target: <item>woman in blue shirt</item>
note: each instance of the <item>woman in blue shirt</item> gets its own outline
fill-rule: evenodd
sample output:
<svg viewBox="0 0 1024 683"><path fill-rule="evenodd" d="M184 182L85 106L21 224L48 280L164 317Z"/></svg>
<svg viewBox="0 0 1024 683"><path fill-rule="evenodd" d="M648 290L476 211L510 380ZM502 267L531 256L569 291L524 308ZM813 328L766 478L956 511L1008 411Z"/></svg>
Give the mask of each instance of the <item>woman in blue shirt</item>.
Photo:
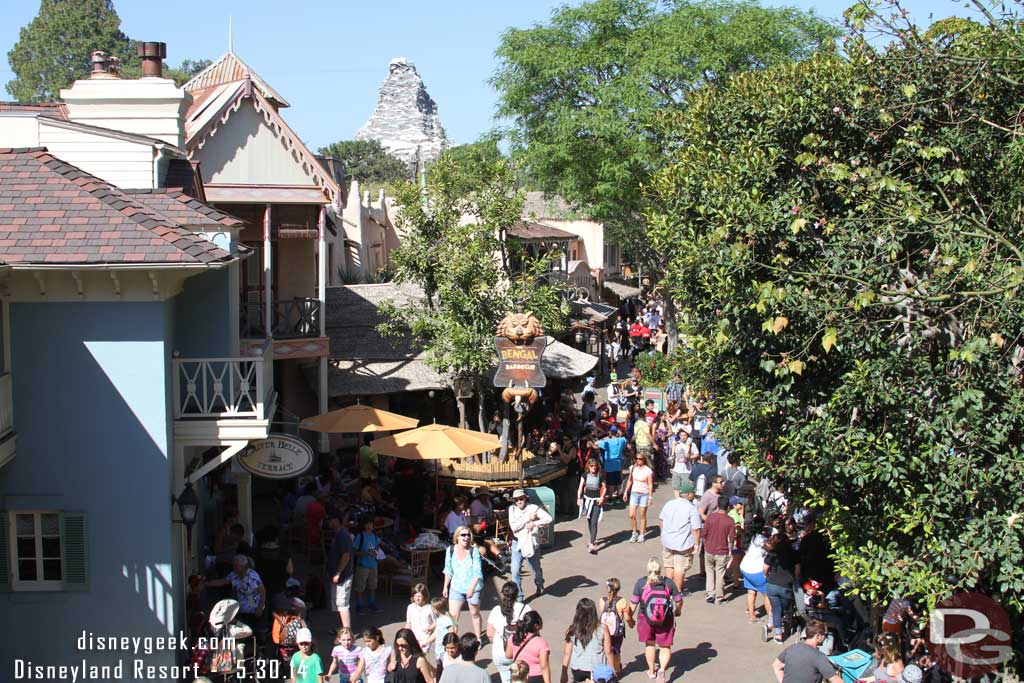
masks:
<svg viewBox="0 0 1024 683"><path fill-rule="evenodd" d="M480 597L483 584L483 576L480 552L474 544L471 529L467 526L458 526L453 535L453 545L448 548L445 555L443 596L449 599L450 611L457 628L463 603L468 605L474 632L479 639L482 629L482 621L480 609Z"/></svg>

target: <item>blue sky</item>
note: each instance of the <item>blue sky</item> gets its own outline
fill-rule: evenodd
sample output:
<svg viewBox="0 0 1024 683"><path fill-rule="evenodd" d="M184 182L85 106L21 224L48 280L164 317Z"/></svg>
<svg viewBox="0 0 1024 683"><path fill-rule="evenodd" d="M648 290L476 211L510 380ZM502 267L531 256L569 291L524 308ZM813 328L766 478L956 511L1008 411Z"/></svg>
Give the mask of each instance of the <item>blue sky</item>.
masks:
<svg viewBox="0 0 1024 683"><path fill-rule="evenodd" d="M471 142L492 126L496 94L486 83L495 66L494 53L504 29L544 22L565 0L388 0L381 2L341 0L250 0L244 1L210 0L200 3L175 3L162 0L114 0L125 33L135 39L164 41L168 46L168 61L176 66L184 58L217 58L226 51L229 15L232 19L235 51L293 105L283 113L291 126L313 148L351 137L374 110L379 85L393 56L405 56L415 63L432 97L438 102L441 121L455 142ZM17 40L19 30L38 13L39 0L6 0L0 13L0 46L5 56ZM929 13L939 17L963 11L961 4L936 0L914 0L904 5L924 24ZM837 19L852 1L798 2L766 4L791 4L814 9L822 16ZM0 82L6 83L12 76L5 58L0 65Z"/></svg>

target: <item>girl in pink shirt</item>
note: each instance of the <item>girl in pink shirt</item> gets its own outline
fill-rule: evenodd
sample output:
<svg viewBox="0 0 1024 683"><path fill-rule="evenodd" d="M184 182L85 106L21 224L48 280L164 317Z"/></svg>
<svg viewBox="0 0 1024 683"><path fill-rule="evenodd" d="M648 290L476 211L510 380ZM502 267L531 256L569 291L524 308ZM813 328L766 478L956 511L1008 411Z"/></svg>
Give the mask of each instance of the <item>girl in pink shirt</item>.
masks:
<svg viewBox="0 0 1024 683"><path fill-rule="evenodd" d="M514 662L525 662L529 668L527 683L551 683L550 664L551 647L540 634L543 623L540 614L534 611L526 612L520 619L515 632L506 645L506 656Z"/></svg>
<svg viewBox="0 0 1024 683"><path fill-rule="evenodd" d="M653 489L653 471L646 455L642 452L638 452L623 490L623 501L629 500L629 514L632 531L630 542L643 542L645 537L647 522L647 510L649 506L651 493ZM637 520L639 510L639 532Z"/></svg>

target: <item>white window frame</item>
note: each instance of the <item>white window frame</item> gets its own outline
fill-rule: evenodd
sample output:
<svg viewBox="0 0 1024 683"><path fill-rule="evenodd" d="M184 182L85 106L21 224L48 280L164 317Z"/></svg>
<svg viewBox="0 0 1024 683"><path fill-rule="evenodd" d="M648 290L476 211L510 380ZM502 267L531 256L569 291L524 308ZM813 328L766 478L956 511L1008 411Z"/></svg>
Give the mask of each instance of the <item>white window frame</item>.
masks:
<svg viewBox="0 0 1024 683"><path fill-rule="evenodd" d="M65 543L62 520L62 510L8 510L8 541L11 572L11 590L24 592L37 591L63 591L66 568L64 555ZM32 580L20 580L19 575L19 566L17 520L20 515L32 515L33 519L37 569L37 576L43 577L43 559L59 559L61 563L61 580L53 580L40 579ZM52 514L57 517L61 554L60 558L44 558L42 550L43 535L41 517L45 514Z"/></svg>

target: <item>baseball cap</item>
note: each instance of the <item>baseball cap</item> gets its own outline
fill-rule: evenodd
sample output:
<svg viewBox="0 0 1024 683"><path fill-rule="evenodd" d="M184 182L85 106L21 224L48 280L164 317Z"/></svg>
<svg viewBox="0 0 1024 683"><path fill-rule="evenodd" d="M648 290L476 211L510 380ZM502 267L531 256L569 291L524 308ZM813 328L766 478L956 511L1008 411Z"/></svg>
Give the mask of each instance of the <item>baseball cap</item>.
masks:
<svg viewBox="0 0 1024 683"><path fill-rule="evenodd" d="M691 493L695 492L695 488L693 484L689 481L685 481L679 485L679 492L684 494Z"/></svg>
<svg viewBox="0 0 1024 683"><path fill-rule="evenodd" d="M302 582L298 579L294 577L289 577L286 581L286 588L295 588L302 587Z"/></svg>
<svg viewBox="0 0 1024 683"><path fill-rule="evenodd" d="M306 628L302 628L297 631L296 636L296 643L300 644L305 643L313 643L313 638L310 629Z"/></svg>
<svg viewBox="0 0 1024 683"><path fill-rule="evenodd" d="M610 433L614 434L618 434L619 430L618 426L616 425L612 425L610 429Z"/></svg>
<svg viewBox="0 0 1024 683"><path fill-rule="evenodd" d="M729 504L732 505L743 503L745 503L745 499L739 496L731 496L729 500Z"/></svg>

